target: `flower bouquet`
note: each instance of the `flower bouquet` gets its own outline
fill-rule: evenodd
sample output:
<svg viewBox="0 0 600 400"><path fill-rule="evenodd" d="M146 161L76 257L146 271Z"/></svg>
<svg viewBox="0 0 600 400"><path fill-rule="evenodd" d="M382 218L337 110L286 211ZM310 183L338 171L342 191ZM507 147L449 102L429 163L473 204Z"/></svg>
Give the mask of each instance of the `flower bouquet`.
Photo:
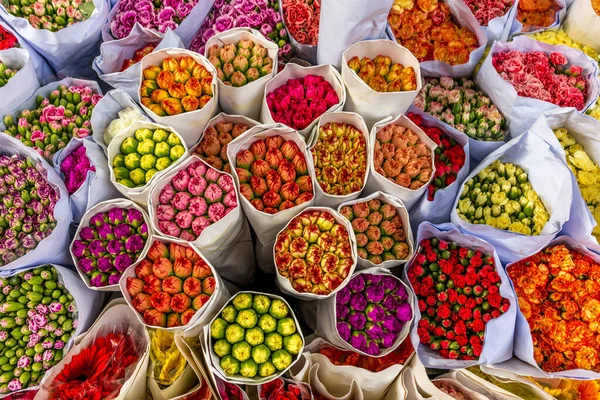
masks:
<svg viewBox="0 0 600 400"><path fill-rule="evenodd" d="M380 190L394 195L400 198L409 210L426 191L435 174L434 157L434 151L437 146L424 132L403 114L390 121L384 120L374 125L371 131L370 146L373 152L373 156L370 160L370 173L367 185L367 192L371 193Z"/></svg>
<svg viewBox="0 0 600 400"><path fill-rule="evenodd" d="M560 22L564 19L565 11L567 6L565 1L559 0L542 1L536 0L530 1L518 2L518 6L515 21L513 22L512 33L524 33L538 31L547 28L552 28L556 26L560 26Z"/></svg>
<svg viewBox="0 0 600 400"><path fill-rule="evenodd" d="M294 381L282 378L278 378L270 382L258 386L258 392L259 400L276 400L280 399L291 400L313 400L312 393L310 386L306 383Z"/></svg>
<svg viewBox="0 0 600 400"><path fill-rule="evenodd" d="M11 38L2 39L2 34L0 31L0 64L0 94L3 100L0 106L0 115L4 115L10 112L17 106L29 99L40 86L36 72L36 66L28 50L19 48L11 47L6 49L2 49L3 46L9 46L12 42ZM14 37L9 32L4 31ZM18 45L17 41L14 45Z"/></svg>
<svg viewBox="0 0 600 400"><path fill-rule="evenodd" d="M236 294L221 310L205 329L206 343L210 348L210 362L213 372L219 377L235 384L260 385L279 377L297 361L304 348L304 340L298 321L286 301L278 296L244 291Z"/></svg>
<svg viewBox="0 0 600 400"><path fill-rule="evenodd" d="M299 65L289 63L283 70L266 84L261 113L261 122L266 124L279 122L296 130L307 140L319 117L326 113L342 110L346 100L346 93L340 74L332 66L327 65L303 67Z"/></svg>
<svg viewBox="0 0 600 400"><path fill-rule="evenodd" d="M308 61L313 64L317 64L317 47L319 39L319 33L321 10L321 0L278 0L283 18L284 27L289 34L289 39L294 53L300 58Z"/></svg>
<svg viewBox="0 0 600 400"><path fill-rule="evenodd" d="M176 343L174 333L160 329L149 330L150 342L150 353L149 351L150 362L148 374L148 388L155 398L159 399L166 398L175 398L181 390L188 386L193 382L195 374L191 367L188 363L186 358L179 349Z"/></svg>
<svg viewBox="0 0 600 400"><path fill-rule="evenodd" d="M575 40L591 47L596 51L600 51L600 39L598 36L598 24L600 17L599 9L600 5L596 2L592 1L576 1L570 6L563 24L563 28L568 36Z"/></svg>
<svg viewBox="0 0 600 400"><path fill-rule="evenodd" d="M278 46L258 33L248 28L238 28L214 35L206 43L204 54L217 70L219 93L219 104L225 113L243 115L256 120L260 117L261 102L267 82L277 73L278 65Z"/></svg>
<svg viewBox="0 0 600 400"><path fill-rule="evenodd" d="M124 271L143 257L152 242L152 236L149 226L149 218L145 211L134 202L126 199L113 199L96 204L83 215L70 247L71 256L80 276L90 289L101 291L119 291L118 284Z"/></svg>
<svg viewBox="0 0 600 400"><path fill-rule="evenodd" d="M315 188L315 202L323 206L336 207L342 202L357 198L365 187L368 175L369 139L368 128L360 115L347 112L334 112L323 116L319 121L309 143L313 143L311 151L317 184Z"/></svg>
<svg viewBox="0 0 600 400"><path fill-rule="evenodd" d="M390 40L369 40L355 43L346 49L342 56L341 76L347 89L347 110L356 112L364 118L367 126L371 127L377 122L389 116L396 117L405 112L421 89L421 73L418 60L405 48Z"/></svg>
<svg viewBox="0 0 600 400"><path fill-rule="evenodd" d="M554 45L560 45L570 47L581 51L594 60L599 60L600 56L596 50L583 42L576 41L562 29L557 30L546 30L527 35L538 41Z"/></svg>
<svg viewBox="0 0 600 400"><path fill-rule="evenodd" d="M415 304L418 308L411 334L414 343L418 343L417 352L424 365L431 368L462 368L479 363L483 364L505 361L512 355L516 302L501 264L492 246L488 243L472 236L463 234L449 224L436 226L426 222L419 226L418 236L419 246L415 256L407 268L405 274L416 296Z"/></svg>
<svg viewBox="0 0 600 400"><path fill-rule="evenodd" d="M340 290L348 283L357 263L357 257L355 247L356 240L350 223L334 210L322 207L310 207L293 218L277 236L273 250L273 254L277 273L277 282L282 291L300 299L323 299L331 296Z"/></svg>
<svg viewBox="0 0 600 400"><path fill-rule="evenodd" d="M511 262L548 244L556 235L570 216L570 208L562 205L565 199L571 199L573 190L570 171L552 152L548 144L534 133L527 132L492 153L470 173L454 203L451 214L451 222L465 233L474 235L493 244L502 262ZM499 186L501 191L494 192Z"/></svg>

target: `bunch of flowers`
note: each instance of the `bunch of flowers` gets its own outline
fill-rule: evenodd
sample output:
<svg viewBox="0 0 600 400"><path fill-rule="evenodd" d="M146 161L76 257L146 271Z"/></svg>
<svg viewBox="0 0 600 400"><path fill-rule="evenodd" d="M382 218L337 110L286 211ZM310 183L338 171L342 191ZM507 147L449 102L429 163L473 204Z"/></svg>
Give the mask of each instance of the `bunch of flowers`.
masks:
<svg viewBox="0 0 600 400"><path fill-rule="evenodd" d="M407 337L396 349L382 357L373 357L362 355L356 352L341 349L328 345L321 348L318 352L329 359L333 365L340 366L351 366L367 370L373 372L380 372L392 366L405 363L414 352L410 337Z"/></svg>
<svg viewBox="0 0 600 400"><path fill-rule="evenodd" d="M167 29L175 30L182 21L187 17L199 0L120 0L117 6L117 11L114 15L110 25L110 33L117 39L128 37L136 22L145 28L165 33Z"/></svg>
<svg viewBox="0 0 600 400"><path fill-rule="evenodd" d="M236 157L236 171L240 184L240 194L246 198L257 210L270 214L274 214L278 212L312 200L314 196L311 176L309 175L305 156L300 150L296 143L277 135L254 141L248 149L239 151Z"/></svg>
<svg viewBox="0 0 600 400"><path fill-rule="evenodd" d="M409 255L410 251L401 217L394 206L377 199L369 200L369 201L342 207L339 212L351 223L356 236L358 257L376 264L380 264L385 261L394 260L405 260Z"/></svg>
<svg viewBox="0 0 600 400"><path fill-rule="evenodd" d="M77 328L76 305L72 296L60 281L57 270L51 266L43 266L13 275L9 278L0 278L0 341L2 345L0 356L2 360L3 372L0 376L0 394L5 394L38 385L45 373L62 359L65 348Z"/></svg>
<svg viewBox="0 0 600 400"><path fill-rule="evenodd" d="M230 176L205 165L201 160L191 164L185 169L181 169L160 192L155 212L158 220L158 229L161 233L188 241L194 241L199 237L204 229L222 219L238 205L236 192L233 180Z"/></svg>
<svg viewBox="0 0 600 400"><path fill-rule="evenodd" d="M17 39L11 32L7 31L4 27L0 25L0 50L4 50L19 46L18 40Z"/></svg>
<svg viewBox="0 0 600 400"><path fill-rule="evenodd" d="M241 376L247 378L274 376L279 371L284 371L292 364L294 357L300 353L304 345L304 340L292 314L287 304L282 300L271 298L267 295L243 292L236 295L222 311L220 315L211 324L212 349L219 360L219 365L227 376Z"/></svg>
<svg viewBox="0 0 600 400"><path fill-rule="evenodd" d="M600 168L589 156L585 150L568 132L566 128L560 128L554 131L554 132L565 152L567 164L569 168L575 176L582 196L595 220L600 222ZM596 238L600 240L600 224L597 224L593 229L592 233Z"/></svg>
<svg viewBox="0 0 600 400"><path fill-rule="evenodd" d="M472 224L484 224L498 229L530 235L539 235L549 219L549 213L529 181L527 173L520 167L514 164L495 160L467 182L465 183L456 208L457 213L460 218Z"/></svg>
<svg viewBox="0 0 600 400"><path fill-rule="evenodd" d="M376 356L386 349L393 347L405 324L412 320L412 308L408 301L408 293L404 285L391 275L356 274L345 287L336 294L336 321L337 331L340 337L354 348L370 355Z"/></svg>
<svg viewBox="0 0 600 400"><path fill-rule="evenodd" d="M142 58L151 53L155 50L156 46L152 44L149 44L135 51L133 57L129 59L125 59L121 68L120 72L122 72L134 65L142 60Z"/></svg>
<svg viewBox="0 0 600 400"><path fill-rule="evenodd" d="M573 40L562 28L558 30L544 30L528 35L526 35L538 41L555 45L561 45L570 47L582 51L591 58L598 61L600 57L596 50L590 46Z"/></svg>
<svg viewBox="0 0 600 400"><path fill-rule="evenodd" d="M567 68L568 60L562 53L553 52L548 55L538 51L524 53L516 51L506 51L494 54L492 61L494 67L501 77L514 87L518 95L549 102L562 107L574 107L581 111L585 106L588 86L587 81L582 75L582 67L573 65Z"/></svg>
<svg viewBox="0 0 600 400"><path fill-rule="evenodd" d="M285 380L282 377L259 386L258 389L258 395L260 400L308 400L312 399L310 387L307 387L307 384L293 381Z"/></svg>
<svg viewBox="0 0 600 400"><path fill-rule="evenodd" d="M389 124L379 131L376 135L373 164L377 173L398 185L413 190L417 190L430 181L432 173L432 152L416 133L409 129L403 126L394 124Z"/></svg>
<svg viewBox="0 0 600 400"><path fill-rule="evenodd" d="M561 10L561 6L554 0L527 0L518 4L517 16L516 17L518 21L522 23L522 32L529 32L541 28L548 27L556 22L556 13Z"/></svg>
<svg viewBox="0 0 600 400"><path fill-rule="evenodd" d="M144 119L142 115L136 108L131 107L127 107L118 112L118 118L111 121L105 130L103 134L103 141L107 147L110 143L110 142L117 134L126 129L136 121Z"/></svg>
<svg viewBox="0 0 600 400"><path fill-rule="evenodd" d="M433 385L443 393L448 395L454 399L467 399L471 398L470 394L472 392L455 380L444 378L437 378L432 381Z"/></svg>
<svg viewBox="0 0 600 400"><path fill-rule="evenodd" d="M162 327L175 327L187 325L197 312L208 302L216 287L216 281L211 268L199 255L194 249L173 243L167 245L155 239L145 258L135 266L135 277L127 277L125 284L128 295L132 298L131 303L138 312L143 315L143 320L147 325Z"/></svg>
<svg viewBox="0 0 600 400"><path fill-rule="evenodd" d="M324 193L332 195L338 195L342 196L361 191L366 178L367 158L366 141L361 131L352 125L344 123L330 122L319 128L319 134L316 144L311 150L314 159L316 179Z"/></svg>
<svg viewBox="0 0 600 400"><path fill-rule="evenodd" d="M151 339L150 346L151 374L154 380L162 387L167 387L173 384L181 375L184 371L187 365L187 361L178 348L174 340L174 335L172 332L160 329L152 329L148 331Z"/></svg>
<svg viewBox="0 0 600 400"><path fill-rule="evenodd" d="M278 234L275 244L275 263L278 273L289 281L294 289L300 293L311 293L319 295L327 295L337 289L348 276L355 262L352 253L352 246L347 229L341 224L337 222L334 215L330 211L306 210L291 220L283 231Z"/></svg>
<svg viewBox="0 0 600 400"><path fill-rule="evenodd" d="M600 121L600 100L599 98L586 112L586 114L595 119Z"/></svg>
<svg viewBox="0 0 600 400"><path fill-rule="evenodd" d="M179 137L174 133L159 129L152 130L147 128L140 128L134 133L134 137L129 137L124 139L120 146L120 153L115 156L112 161L112 166L115 177L118 183L129 188L140 187L145 186L156 173L165 169L184 155L186 151Z"/></svg>
<svg viewBox="0 0 600 400"><path fill-rule="evenodd" d="M95 213L89 220L88 226L81 228L77 237L71 245L71 250L78 268L89 277L91 286L98 287L117 284L125 270L137 261L146 246L146 242L148 238L148 226L141 211L135 208L124 208L116 207L104 212Z"/></svg>
<svg viewBox="0 0 600 400"><path fill-rule="evenodd" d="M439 119L475 140L488 141L503 141L507 134L506 121L496 106L492 104L491 100L486 94L479 90L471 79L465 78L459 78L455 79L449 76L443 76L439 78L428 78L419 94L412 104L417 108Z"/></svg>
<svg viewBox="0 0 600 400"><path fill-rule="evenodd" d="M592 258L577 251L569 249L564 244L549 247L534 255L508 267L507 272L512 281L518 298L519 308L529 324L533 343L533 358L543 371L552 372L575 369L581 369L600 372L600 360L598 356L600 349L600 336L597 329L600 316L600 303L596 289L600 284L600 280L597 273L600 267Z"/></svg>
<svg viewBox="0 0 600 400"><path fill-rule="evenodd" d="M39 0L32 1L26 0L12 0L9 2L5 3L7 12L16 17L25 18L34 29L42 29L55 32L77 23L88 19L94 11L95 7L93 0L55 0L51 1Z"/></svg>
<svg viewBox="0 0 600 400"><path fill-rule="evenodd" d="M458 172L461 170L465 163L466 157L463 147L440 129L436 127L430 127L424 126L422 118L418 114L409 113L407 116L426 133L426 135L436 143L438 147L434 150L435 156L434 164L436 170L432 181L427 189L427 200L433 201L437 190L442 190L456 181Z"/></svg>
<svg viewBox="0 0 600 400"><path fill-rule="evenodd" d="M321 0L281 0L282 8L285 24L291 35L298 43L309 45L317 45L319 32Z"/></svg>
<svg viewBox="0 0 600 400"><path fill-rule="evenodd" d="M175 115L201 109L213 98L212 75L205 67L190 56L183 56L178 58L169 57L164 59L161 66L154 65L146 67L143 71L143 79L140 86L140 102L158 116Z"/></svg>
<svg viewBox="0 0 600 400"><path fill-rule="evenodd" d="M265 76L271 75L273 70L273 60L269 57L267 49L259 44L255 44L251 39L242 39L236 45L230 44L220 47L216 44L211 47L208 52L209 60L217 70L218 77L226 86L240 87L244 86Z"/></svg>
<svg viewBox="0 0 600 400"><path fill-rule="evenodd" d="M401 64L397 63L392 64L392 60L389 56L377 55L373 61L368 57L363 57L361 60L357 55L348 61L349 68L355 72L361 80L362 80L374 90L378 92L390 92L411 91L416 90L417 86L416 75L413 67L405 67Z"/></svg>
<svg viewBox="0 0 600 400"><path fill-rule="evenodd" d="M93 92L91 88L84 86L67 86L61 84L58 88L52 91L48 97L38 96L36 100L37 107L33 109L26 109L20 112L14 119L12 115L6 115L3 120L6 127L5 133L18 139L27 146L35 150L47 160L51 161L53 154L65 147L72 137L79 138L86 138L92 134L90 119L94 108L102 96Z"/></svg>
<svg viewBox="0 0 600 400"><path fill-rule="evenodd" d="M54 214L54 209L61 193L45 177L46 172L40 164L33 160L15 155L9 157L4 155L0 157L0 195L2 199L0 206L0 267L7 265L35 249L41 241L50 236L57 224Z"/></svg>
<svg viewBox="0 0 600 400"><path fill-rule="evenodd" d="M219 122L213 127L209 127L204 132L201 140L196 148L195 153L197 155L214 168L227 173L231 173L231 170L227 153L228 144L234 139L240 136L249 129L249 126L243 123Z"/></svg>
<svg viewBox="0 0 600 400"><path fill-rule="evenodd" d="M464 0L465 4L470 8L480 25L487 26L492 19L504 16L514 4L514 0Z"/></svg>
<svg viewBox="0 0 600 400"><path fill-rule="evenodd" d="M407 48L420 62L434 60L438 60L451 65L463 64L469 61L470 53L479 47L478 39L474 33L465 27L461 27L453 21L448 4L441 1L422 1L397 3L391 10L388 16L388 20L397 42Z"/></svg>
<svg viewBox="0 0 600 400"><path fill-rule="evenodd" d="M88 171L94 172L96 171L95 167L91 164L89 159L86 154L86 147L81 146L67 156L60 165L60 170L63 175L63 180L67 188L69 195L71 195L77 191L85 181L87 176Z"/></svg>
<svg viewBox="0 0 600 400"><path fill-rule="evenodd" d="M11 69L6 66L1 60L0 63L0 88L1 88L7 84L10 79L11 78L20 70L16 69Z"/></svg>
<svg viewBox="0 0 600 400"><path fill-rule="evenodd" d="M132 368L136 364L140 357L134 338L129 333L117 332L109 332L102 336L96 337L90 345L80 350L78 354L73 355L69 362L65 364L60 372L51 382L48 389L53 399L70 400L80 399L84 396L94 399L103 399L114 398L120 391Z"/></svg>
<svg viewBox="0 0 600 400"><path fill-rule="evenodd" d="M267 94L266 99L270 113L274 121L282 123L296 130L301 130L306 128L315 120L340 101L338 95L330 83L321 76L313 75L308 75L304 77L295 79L290 79L283 85L271 92Z"/></svg>
<svg viewBox="0 0 600 400"><path fill-rule="evenodd" d="M196 36L191 44L190 49L204 55L204 47L208 40L216 34L234 28L246 27L259 30L264 36L278 45L279 49L279 59L286 60L292 55L292 48L289 42L287 31L283 23L279 8L279 0L215 0L212 10L202 24Z"/></svg>
<svg viewBox="0 0 600 400"><path fill-rule="evenodd" d="M511 303L500 294L501 279L497 272L495 263L493 256L487 255L478 250L474 250L441 240L434 238L422 240L415 257L408 268L407 274L418 300L419 309L422 315L418 323L418 333L421 344L439 353L441 357L452 359L474 360L479 358L483 349L486 323L508 311Z"/></svg>

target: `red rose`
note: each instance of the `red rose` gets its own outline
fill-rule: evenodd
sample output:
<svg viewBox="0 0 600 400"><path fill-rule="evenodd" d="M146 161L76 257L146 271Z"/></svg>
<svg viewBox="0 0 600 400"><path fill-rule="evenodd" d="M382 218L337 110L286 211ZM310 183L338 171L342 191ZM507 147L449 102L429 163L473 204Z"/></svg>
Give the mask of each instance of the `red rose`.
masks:
<svg viewBox="0 0 600 400"><path fill-rule="evenodd" d="M499 292L499 287L495 285L493 285L488 288L488 292L491 294L494 294Z"/></svg>
<svg viewBox="0 0 600 400"><path fill-rule="evenodd" d="M464 276L460 276L460 275L453 278L455 286L455 287L460 288L465 288L466 284L466 281Z"/></svg>
<svg viewBox="0 0 600 400"><path fill-rule="evenodd" d="M424 312L427 308L427 307L426 303L422 300L418 300L418 304L420 312Z"/></svg>
<svg viewBox="0 0 600 400"><path fill-rule="evenodd" d="M465 307L461 307L458 314L462 320L470 320L472 317L473 313L471 309Z"/></svg>
<svg viewBox="0 0 600 400"><path fill-rule="evenodd" d="M455 333L453 331L450 331L446 332L446 338L449 340L454 340L455 336Z"/></svg>
<svg viewBox="0 0 600 400"><path fill-rule="evenodd" d="M418 328L417 332L421 342L426 344L430 342L430 336L426 329L420 328Z"/></svg>
<svg viewBox="0 0 600 400"><path fill-rule="evenodd" d="M427 319L423 319L423 318L419 320L418 324L418 328L424 329L428 329L430 325L429 321Z"/></svg>
<svg viewBox="0 0 600 400"><path fill-rule="evenodd" d="M475 332L481 332L485 330L485 324L482 319L477 319L473 321L472 326L472 330Z"/></svg>
<svg viewBox="0 0 600 400"><path fill-rule="evenodd" d="M460 336L456 336L455 340L459 343L459 345L463 346L467 344L468 342L468 341L467 337L463 335L458 335Z"/></svg>
<svg viewBox="0 0 600 400"><path fill-rule="evenodd" d="M449 289L447 290L448 296L448 301L451 303L456 303L458 297L458 293L454 290L453 289Z"/></svg>
<svg viewBox="0 0 600 400"><path fill-rule="evenodd" d="M476 284L477 282L477 276L475 273L471 272L467 272L467 273L465 276L465 281L467 285L471 286Z"/></svg>
<svg viewBox="0 0 600 400"><path fill-rule="evenodd" d="M436 298L433 296L428 296L425 301L427 305L432 306L436 304L437 302Z"/></svg>
<svg viewBox="0 0 600 400"><path fill-rule="evenodd" d="M448 275L452 274L454 270L452 263L447 260L440 260L438 264L439 264L443 272Z"/></svg>
<svg viewBox="0 0 600 400"><path fill-rule="evenodd" d="M463 247L462 246L459 250L459 256L462 260L463 259L467 257L468 249Z"/></svg>
<svg viewBox="0 0 600 400"><path fill-rule="evenodd" d="M424 265L427 260L425 255L423 254L418 254L415 259L418 264L423 265Z"/></svg>
<svg viewBox="0 0 600 400"><path fill-rule="evenodd" d="M493 294L490 293L487 297L487 300L491 307L492 306L494 308L500 308L502 299L501 295L497 293Z"/></svg>
<svg viewBox="0 0 600 400"><path fill-rule="evenodd" d="M468 298L466 303L465 304L466 307L470 309L472 309L476 307L476 303L475 299L471 298Z"/></svg>
<svg viewBox="0 0 600 400"><path fill-rule="evenodd" d="M482 350L482 346L480 345L474 345L472 346L473 350L475 356L478 357L481 355Z"/></svg>
<svg viewBox="0 0 600 400"><path fill-rule="evenodd" d="M451 313L451 311L449 307L445 305L442 305L438 310L438 316L443 319L446 319L450 317Z"/></svg>
<svg viewBox="0 0 600 400"><path fill-rule="evenodd" d="M437 255L432 250L428 250L426 254L426 257L429 262L433 262L437 260Z"/></svg>
<svg viewBox="0 0 600 400"><path fill-rule="evenodd" d="M470 337L469 342L472 346L480 345L481 343L481 341L479 337L475 335Z"/></svg>
<svg viewBox="0 0 600 400"><path fill-rule="evenodd" d="M467 301L467 297L463 294L462 294L458 296L457 300L458 304L465 305Z"/></svg>
<svg viewBox="0 0 600 400"><path fill-rule="evenodd" d="M454 332L458 335L462 335L466 334L466 326L464 322L465 321L459 321L455 324L454 328Z"/></svg>
<svg viewBox="0 0 600 400"><path fill-rule="evenodd" d="M441 327L436 327L434 330L434 335L438 337L441 337L445 335L445 330Z"/></svg>
<svg viewBox="0 0 600 400"><path fill-rule="evenodd" d="M473 312L473 318L477 319L481 318L482 314L480 309L474 309Z"/></svg>

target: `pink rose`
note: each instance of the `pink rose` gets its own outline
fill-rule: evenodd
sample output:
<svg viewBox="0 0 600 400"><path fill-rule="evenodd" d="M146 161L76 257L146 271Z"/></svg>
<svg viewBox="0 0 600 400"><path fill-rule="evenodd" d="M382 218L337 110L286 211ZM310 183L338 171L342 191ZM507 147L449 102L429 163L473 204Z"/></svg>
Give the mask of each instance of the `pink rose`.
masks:
<svg viewBox="0 0 600 400"><path fill-rule="evenodd" d="M34 142L38 140L43 141L45 140L45 136L43 132L39 130L36 130L32 132L30 139L33 143Z"/></svg>
<svg viewBox="0 0 600 400"><path fill-rule="evenodd" d="M65 107L63 106L56 107L53 105L49 105L42 110L42 115L48 122L53 121L58 121L64 117L64 115Z"/></svg>

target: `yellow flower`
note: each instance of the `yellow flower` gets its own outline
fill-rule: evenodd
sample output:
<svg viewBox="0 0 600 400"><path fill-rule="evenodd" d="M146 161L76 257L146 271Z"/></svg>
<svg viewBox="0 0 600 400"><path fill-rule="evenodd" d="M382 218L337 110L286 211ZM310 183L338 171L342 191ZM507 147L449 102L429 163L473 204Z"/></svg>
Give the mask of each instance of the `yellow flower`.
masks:
<svg viewBox="0 0 600 400"><path fill-rule="evenodd" d="M564 30L560 29L561 30L555 31L546 30L529 35L527 35L538 41L548 43L554 45L562 45L570 47L579 50L583 52L591 58L595 60L599 60L599 54L591 47L587 45L577 42L570 38Z"/></svg>
<svg viewBox="0 0 600 400"><path fill-rule="evenodd" d="M150 356L153 366L153 377L159 385L170 386L182 374L187 364L186 360L180 352L175 343L174 338L174 334L168 331L158 329L149 331L151 338L151 351Z"/></svg>
<svg viewBox="0 0 600 400"><path fill-rule="evenodd" d="M600 120L600 99L596 101L596 103L591 107L590 107L586 113L588 115L595 119Z"/></svg>

